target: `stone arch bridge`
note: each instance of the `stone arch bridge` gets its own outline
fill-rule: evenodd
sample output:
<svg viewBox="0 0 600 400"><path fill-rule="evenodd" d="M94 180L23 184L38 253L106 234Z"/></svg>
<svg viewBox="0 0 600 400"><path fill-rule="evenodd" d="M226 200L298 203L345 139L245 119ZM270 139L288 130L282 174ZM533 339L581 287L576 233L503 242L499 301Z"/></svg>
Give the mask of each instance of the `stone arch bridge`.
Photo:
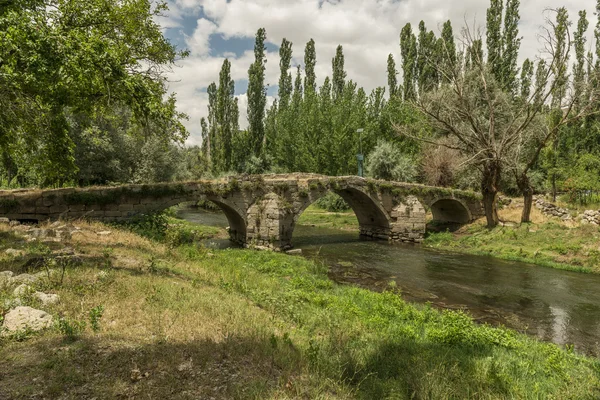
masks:
<svg viewBox="0 0 600 400"><path fill-rule="evenodd" d="M0 191L0 215L12 220L31 221L86 218L107 221L121 221L152 212L160 211L177 204L204 199L212 202L221 208L229 222L229 232L231 240L244 245L284 250L292 247L292 235L299 216L307 207L330 191L338 194L349 204L358 219L361 235L370 237L407 242L422 242L426 227L426 209L431 210L434 222L466 224L483 215L480 197L477 193L422 185L383 181L354 177L332 177L310 174L289 174L230 177L220 180L106 187Z"/></svg>

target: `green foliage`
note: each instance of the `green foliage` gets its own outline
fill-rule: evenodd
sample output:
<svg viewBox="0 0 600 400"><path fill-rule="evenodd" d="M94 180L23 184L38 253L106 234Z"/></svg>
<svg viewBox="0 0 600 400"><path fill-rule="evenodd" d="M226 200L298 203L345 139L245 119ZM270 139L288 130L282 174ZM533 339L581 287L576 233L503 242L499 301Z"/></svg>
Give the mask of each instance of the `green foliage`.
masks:
<svg viewBox="0 0 600 400"><path fill-rule="evenodd" d="M318 199L314 204L319 208L326 210L330 212L340 212L349 210L350 206L344 201L342 197L332 192L328 192L326 195Z"/></svg>
<svg viewBox="0 0 600 400"><path fill-rule="evenodd" d="M57 327L60 333L65 336L65 339L69 341L74 341L78 339L84 332L87 325L85 321L60 317L57 322Z"/></svg>
<svg viewBox="0 0 600 400"><path fill-rule="evenodd" d="M102 318L104 311L104 307L101 305L94 307L89 311L89 317L90 325L94 333L95 332L96 333L100 331L100 319Z"/></svg>
<svg viewBox="0 0 600 400"><path fill-rule="evenodd" d="M14 161L14 165L38 176L41 185L61 185L73 179L76 168L74 153L75 144L71 135L67 112L89 115L102 114L115 105L129 109L136 124L148 132L152 125L157 133L165 139L183 141L188 135L180 120L186 116L176 111L174 96L168 96L163 71L188 52L179 52L163 35L156 20L166 9L166 3L141 0L126 3L103 0L80 2L50 0L41 2L20 0L13 0L10 7L3 5L0 14L0 54L6 55L0 65L0 86L4 89L0 95L0 126L4 127L0 150Z"/></svg>
<svg viewBox="0 0 600 400"><path fill-rule="evenodd" d="M416 169L414 161L405 155L396 147L392 143L380 141L371 154L369 154L367 161L367 171L370 177L377 179L392 181L411 182L415 180L416 176Z"/></svg>

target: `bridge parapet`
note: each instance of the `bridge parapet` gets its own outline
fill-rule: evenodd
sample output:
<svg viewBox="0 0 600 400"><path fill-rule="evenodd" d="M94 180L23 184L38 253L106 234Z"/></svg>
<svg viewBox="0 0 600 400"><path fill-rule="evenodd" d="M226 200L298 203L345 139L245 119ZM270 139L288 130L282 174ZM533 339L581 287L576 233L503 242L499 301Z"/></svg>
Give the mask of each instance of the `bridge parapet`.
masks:
<svg viewBox="0 0 600 400"><path fill-rule="evenodd" d="M204 199L214 202L223 210L230 224L230 235L232 240L247 245L284 249L291 248L294 228L302 212L311 204L331 191L337 193L348 203L355 213L359 223L361 235L397 241L420 242L424 237L426 221L426 209L431 210L435 221L467 223L483 215L480 198L476 193L413 184L372 180L353 176L331 177L313 174L287 174L279 175L245 176L231 177L219 180L141 185L127 185L108 187L72 188L48 190L30 190L0 191L0 215L16 220L33 221L86 218L107 221L121 221L164 209L180 203Z"/></svg>

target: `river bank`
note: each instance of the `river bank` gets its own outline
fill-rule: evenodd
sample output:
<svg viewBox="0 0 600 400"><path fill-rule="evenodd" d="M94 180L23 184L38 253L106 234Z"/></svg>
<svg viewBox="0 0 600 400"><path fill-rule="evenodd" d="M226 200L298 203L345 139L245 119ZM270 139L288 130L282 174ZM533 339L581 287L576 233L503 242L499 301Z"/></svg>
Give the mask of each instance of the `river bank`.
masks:
<svg viewBox="0 0 600 400"><path fill-rule="evenodd" d="M35 283L35 289L59 294L61 301L45 309L56 319L64 322L42 333L6 337L0 340L0 383L7 398L28 398L34 395L65 398L133 396L160 398L445 398L594 398L600 395L599 362L512 331L476 324L464 313L408 304L390 288L382 294L329 281L326 267L304 258L272 253L233 249L219 250L150 240L118 228L97 224L80 224L70 240L44 242L23 240L22 234L6 226L0 226L2 252L0 270L35 273L44 267L29 260L44 255L53 271L56 267L51 256L67 246L80 261L66 267L63 280L49 279ZM2 288L0 305L15 300L11 290ZM94 329L89 318L101 305L103 312ZM24 298L26 305L41 307L35 300ZM5 254L6 248L23 252Z"/></svg>
<svg viewBox="0 0 600 400"><path fill-rule="evenodd" d="M532 224L519 224L521 209L520 202L516 201L511 205L499 211L502 225L490 230L482 219L453 231L447 231L442 227L441 232L429 231L423 245L429 248L466 254L491 256L499 259L524 262L542 266L587 273L600 273L600 227L596 225L582 224L572 220L568 221L546 216L536 209L532 209ZM311 207L300 216L299 224L329 227L347 230L356 230L358 226L352 211L333 213ZM431 227L435 230L440 230L440 227Z"/></svg>

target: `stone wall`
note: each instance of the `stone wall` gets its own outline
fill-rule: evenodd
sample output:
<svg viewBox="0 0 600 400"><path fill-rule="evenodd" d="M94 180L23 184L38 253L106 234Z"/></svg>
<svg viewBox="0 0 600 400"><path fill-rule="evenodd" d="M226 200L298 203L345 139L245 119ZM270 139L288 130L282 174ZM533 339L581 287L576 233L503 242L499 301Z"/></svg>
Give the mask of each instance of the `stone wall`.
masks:
<svg viewBox="0 0 600 400"><path fill-rule="evenodd" d="M537 197L535 200L535 206L545 215L551 217L556 217L566 221L571 221L573 218L571 211L565 208L561 208L547 201L542 197ZM587 210L578 215L577 219L583 224L587 224L600 225L600 210Z"/></svg>

